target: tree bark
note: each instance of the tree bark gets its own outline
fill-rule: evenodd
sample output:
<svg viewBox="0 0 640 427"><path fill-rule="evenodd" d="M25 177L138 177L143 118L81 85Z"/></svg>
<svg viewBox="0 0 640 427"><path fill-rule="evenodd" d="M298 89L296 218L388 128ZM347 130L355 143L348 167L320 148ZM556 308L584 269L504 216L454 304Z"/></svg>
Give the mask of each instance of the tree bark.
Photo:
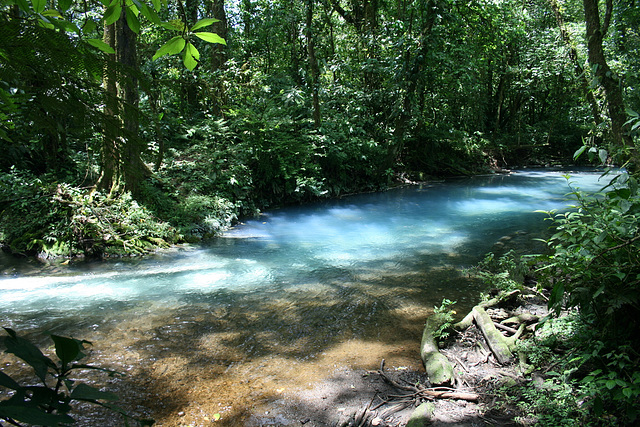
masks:
<svg viewBox="0 0 640 427"><path fill-rule="evenodd" d="M137 57L137 36L129 27L126 21L124 1L120 18L113 25L105 26L104 41L116 51L111 57L104 74L105 100L105 119L102 152L101 175L96 186L112 194L117 193L124 188L134 194L138 193L140 181L151 173L141 159L142 143L138 136L139 121L138 116L139 95L137 74L138 70Z"/></svg>
<svg viewBox="0 0 640 427"><path fill-rule="evenodd" d="M606 11L603 24L601 24L599 6L599 0L583 0L585 12L586 32L588 47L588 59L598 82L604 90L607 103L608 114L611 121L611 128L613 141L620 148L634 150L634 144L625 125L627 118L624 106L623 95L619 78L607 63L603 47L603 40L610 22L613 8L611 0L606 0ZM632 151L631 160L634 168L638 167L638 154Z"/></svg>
<svg viewBox="0 0 640 427"><path fill-rule="evenodd" d="M119 130L121 126L119 119L118 99L115 66L116 54L109 54L107 64L104 71L103 82L105 97L103 135L101 151L101 173L97 185L98 189L109 192L118 185L119 169L120 162L118 142ZM115 24L107 25L105 23L103 41L115 50L116 45L115 30Z"/></svg>

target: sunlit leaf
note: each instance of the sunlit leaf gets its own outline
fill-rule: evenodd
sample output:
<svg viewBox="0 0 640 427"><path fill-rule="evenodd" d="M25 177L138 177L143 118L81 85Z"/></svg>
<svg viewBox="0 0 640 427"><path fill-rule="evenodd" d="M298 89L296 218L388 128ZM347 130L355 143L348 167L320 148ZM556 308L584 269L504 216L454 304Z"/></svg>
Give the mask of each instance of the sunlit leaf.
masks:
<svg viewBox="0 0 640 427"><path fill-rule="evenodd" d="M226 41L221 37L218 35L214 33L208 32L195 32L197 33L193 33L193 34L201 39L210 43L217 43L221 44L226 45Z"/></svg>
<svg viewBox="0 0 640 427"><path fill-rule="evenodd" d="M155 60L165 55L170 54L168 55L180 53L184 49L186 41L182 36L176 36L171 39L161 47L158 50L154 55L152 59Z"/></svg>
<svg viewBox="0 0 640 427"><path fill-rule="evenodd" d="M45 10L46 4L46 0L32 0L32 5L35 12L36 13L41 13Z"/></svg>
<svg viewBox="0 0 640 427"><path fill-rule="evenodd" d="M584 145L576 151L573 156L573 159L576 160L581 156L588 147Z"/></svg>
<svg viewBox="0 0 640 427"><path fill-rule="evenodd" d="M93 46L108 54L115 54L115 50L110 46L106 43L99 39L87 39L86 42L92 46Z"/></svg>
<svg viewBox="0 0 640 427"><path fill-rule="evenodd" d="M113 24L120 18L122 10L120 3L116 3L114 4L109 6L105 12L103 19L107 25L111 25Z"/></svg>
<svg viewBox="0 0 640 427"><path fill-rule="evenodd" d="M43 12L42 13L43 16L61 18L63 18L61 14L57 11L58 10L50 9Z"/></svg>
<svg viewBox="0 0 640 427"><path fill-rule="evenodd" d="M599 149L598 154L601 163L606 163L608 157L608 153L607 150L603 149Z"/></svg>
<svg viewBox="0 0 640 427"><path fill-rule="evenodd" d="M195 23L191 29L193 31L210 25L217 22L220 22L220 20L213 18L203 18Z"/></svg>
<svg viewBox="0 0 640 427"><path fill-rule="evenodd" d="M193 44L187 43L185 48L184 57L184 64L187 69L191 71L198 65L198 61L200 57L200 55L198 51Z"/></svg>

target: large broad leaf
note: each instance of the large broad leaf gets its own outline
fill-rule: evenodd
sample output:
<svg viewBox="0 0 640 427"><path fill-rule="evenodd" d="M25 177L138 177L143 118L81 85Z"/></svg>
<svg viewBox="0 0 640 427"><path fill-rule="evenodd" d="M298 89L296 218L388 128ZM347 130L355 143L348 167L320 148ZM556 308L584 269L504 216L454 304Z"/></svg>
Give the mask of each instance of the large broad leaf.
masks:
<svg viewBox="0 0 640 427"><path fill-rule="evenodd" d="M184 48L186 43L185 39L181 36L176 36L171 39L161 47L158 50L154 55L152 59L155 60L165 55L170 54L168 55L180 53Z"/></svg>
<svg viewBox="0 0 640 427"><path fill-rule="evenodd" d="M73 2L73 0L58 0L58 9L59 7L60 11L65 12L70 8Z"/></svg>
<svg viewBox="0 0 640 427"><path fill-rule="evenodd" d="M201 39L210 43L217 43L221 44L226 45L226 41L221 37L217 34L209 32L195 32L197 33L193 33L193 34Z"/></svg>
<svg viewBox="0 0 640 427"><path fill-rule="evenodd" d="M80 359L85 356L82 352L83 348L82 343L84 342L71 338L54 335L51 335L52 340L54 341L56 354L64 366L72 362Z"/></svg>
<svg viewBox="0 0 640 427"><path fill-rule="evenodd" d="M203 18L195 23L191 29L193 31L197 30L197 29L205 27L217 22L220 22L220 20L213 18Z"/></svg>
<svg viewBox="0 0 640 427"><path fill-rule="evenodd" d="M111 401L115 401L120 398L114 393L101 391L84 383L80 383L77 387L75 387L71 393L70 397L76 400L91 401L104 400Z"/></svg>
<svg viewBox="0 0 640 427"><path fill-rule="evenodd" d="M122 10L121 6L122 5L118 2L109 6L105 12L103 18L107 25L112 25L120 18Z"/></svg>
<svg viewBox="0 0 640 427"><path fill-rule="evenodd" d="M149 7L146 3L142 3L140 9L140 11L144 17L154 24L157 25L161 25L161 21L157 13L153 8Z"/></svg>
<svg viewBox="0 0 640 427"><path fill-rule="evenodd" d="M131 7L127 7L125 10L125 14L126 20L128 26L134 33L139 34L140 30L140 24L138 19L136 15Z"/></svg>
<svg viewBox="0 0 640 427"><path fill-rule="evenodd" d="M108 54L115 54L115 49L110 46L106 43L99 39L87 39L86 42L92 46L93 46Z"/></svg>
<svg viewBox="0 0 640 427"><path fill-rule="evenodd" d="M3 372L1 370L0 373L0 386L3 386L10 389L17 390L21 388L21 386L14 380L9 376Z"/></svg>
<svg viewBox="0 0 640 427"><path fill-rule="evenodd" d="M32 4L33 8L36 13L41 13L45 10L46 4L46 0L32 0Z"/></svg>
<svg viewBox="0 0 640 427"><path fill-rule="evenodd" d="M43 410L34 405L6 405L2 404L0 407L0 418L10 418L17 421L33 425L52 427L56 427L62 424L70 424L74 423L74 419L65 414L52 414L44 412Z"/></svg>
<svg viewBox="0 0 640 427"><path fill-rule="evenodd" d="M47 357L33 344L24 338L18 337L14 331L8 328L4 328L10 336L4 337L4 343L6 348L6 352L13 354L23 360L33 368L37 376L43 381L45 381L49 367L56 367L56 365Z"/></svg>
<svg viewBox="0 0 640 427"><path fill-rule="evenodd" d="M185 48L184 57L184 64L187 69L191 71L198 65L198 61L200 57L198 50L191 43L187 43Z"/></svg>

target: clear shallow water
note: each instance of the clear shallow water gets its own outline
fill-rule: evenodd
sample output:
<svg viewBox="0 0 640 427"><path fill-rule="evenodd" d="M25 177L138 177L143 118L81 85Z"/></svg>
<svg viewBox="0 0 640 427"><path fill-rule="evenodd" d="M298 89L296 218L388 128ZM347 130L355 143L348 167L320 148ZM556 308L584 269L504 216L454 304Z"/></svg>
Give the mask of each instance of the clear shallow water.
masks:
<svg viewBox="0 0 640 427"><path fill-rule="evenodd" d="M218 297L222 303L229 294L268 294L302 284L311 285L353 280L353 276L383 269L387 275L394 272L422 271L441 265L467 266L478 261L501 237L524 231L535 234L548 225L542 221L544 215L533 211L557 209L567 205L566 194L571 190L561 172L521 171L513 174L471 178L417 187L400 188L385 192L352 196L343 199L272 211L238 226L207 245L180 249L138 260L123 260L81 263L31 271L6 257L0 258L3 273L0 277L0 312L4 322L19 328L22 319L33 325L47 320L120 309L144 302L170 306L186 304L197 299L204 299L213 305ZM603 186L600 173L583 173L572 175L574 186L586 191L596 191Z"/></svg>
<svg viewBox="0 0 640 427"><path fill-rule="evenodd" d="M176 249L139 259L43 264L33 260L16 260L0 254L0 326L11 327L45 345L50 345L41 332L47 331L93 341L89 362L130 374L110 380L93 373L89 380L120 395L125 411L154 419L162 426L209 425L214 413L223 416L216 424L231 426L251 426L281 423L286 404L301 405L293 391L306 390L320 381L332 381L340 369L376 369L383 358L391 366L420 370L419 344L424 320L444 298L455 300L458 313L465 313L479 298L480 287L461 270L478 262L487 252L532 247L532 239L549 226L535 210L561 209L569 203L564 196L571 190L560 172L524 171L508 175L491 176L399 189L273 211L239 226L206 245ZM78 426L121 426L119 419L98 412L86 412ZM582 190L596 191L602 187L598 173L581 173L572 179ZM10 374L20 367L8 356L0 353L0 367Z"/></svg>

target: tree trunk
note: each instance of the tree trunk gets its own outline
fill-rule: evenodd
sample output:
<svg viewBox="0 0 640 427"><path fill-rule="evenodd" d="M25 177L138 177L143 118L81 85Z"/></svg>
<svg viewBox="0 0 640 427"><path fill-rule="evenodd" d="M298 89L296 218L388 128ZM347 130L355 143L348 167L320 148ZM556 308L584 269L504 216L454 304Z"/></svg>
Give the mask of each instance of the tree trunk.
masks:
<svg viewBox="0 0 640 427"><path fill-rule="evenodd" d="M603 46L603 39L608 29L612 12L612 0L606 0L606 13L603 26L601 25L599 9L599 0L583 0L585 12L586 32L588 47L588 58L590 66L594 69L597 80L605 92L612 133L613 141L620 148L634 150L633 142L625 126L627 118L624 107L623 95L619 78L606 62ZM634 169L638 167L639 161L637 153L632 153L631 161Z"/></svg>
<svg viewBox="0 0 640 427"><path fill-rule="evenodd" d="M103 83L105 92L104 123L102 144L101 151L101 174L98 180L97 188L104 191L111 192L118 184L120 174L119 169L120 162L118 142L119 130L121 126L119 119L118 99L115 66L116 54L108 54L109 58L104 70ZM116 48L115 28L115 24L108 25L104 25L104 42L114 49Z"/></svg>
<svg viewBox="0 0 640 427"><path fill-rule="evenodd" d="M577 50L571 39L570 35L567 29L558 4L556 0L550 0L550 4L554 12L555 18L560 31L561 36L569 52L568 56L574 68L575 74L591 108L594 121L596 128L602 121L602 119L597 101L593 92L589 86L588 78L579 60Z"/></svg>
<svg viewBox="0 0 640 427"><path fill-rule="evenodd" d="M208 16L218 19L220 21L212 24L211 31L217 34L221 37L226 40L228 35L228 26L226 12L224 6L224 0L214 0L208 3ZM217 73L212 84L212 92L211 109L212 113L218 116L222 115L222 111L223 107L226 103L226 94L224 88L222 77ZM210 61L211 71L215 73L223 71L227 60L227 46L222 44L210 44L211 59Z"/></svg>
<svg viewBox="0 0 640 427"><path fill-rule="evenodd" d="M105 27L104 38L105 42L114 48L115 52L106 68L104 77L105 95L105 120L102 153L101 175L98 182L97 187L110 193L115 194L124 188L134 194L138 193L140 181L151 173L141 159L142 143L138 136L139 121L138 114L139 92L138 94L136 34L127 25L124 4L121 15L117 22Z"/></svg>
<svg viewBox="0 0 640 427"><path fill-rule="evenodd" d="M307 48L310 71L310 81L312 93L313 112L314 124L316 129L320 127L321 121L321 115L318 91L319 93L319 79L320 73L315 51L313 32L312 23L313 25L313 18L314 0L307 0L306 23L306 34Z"/></svg>

